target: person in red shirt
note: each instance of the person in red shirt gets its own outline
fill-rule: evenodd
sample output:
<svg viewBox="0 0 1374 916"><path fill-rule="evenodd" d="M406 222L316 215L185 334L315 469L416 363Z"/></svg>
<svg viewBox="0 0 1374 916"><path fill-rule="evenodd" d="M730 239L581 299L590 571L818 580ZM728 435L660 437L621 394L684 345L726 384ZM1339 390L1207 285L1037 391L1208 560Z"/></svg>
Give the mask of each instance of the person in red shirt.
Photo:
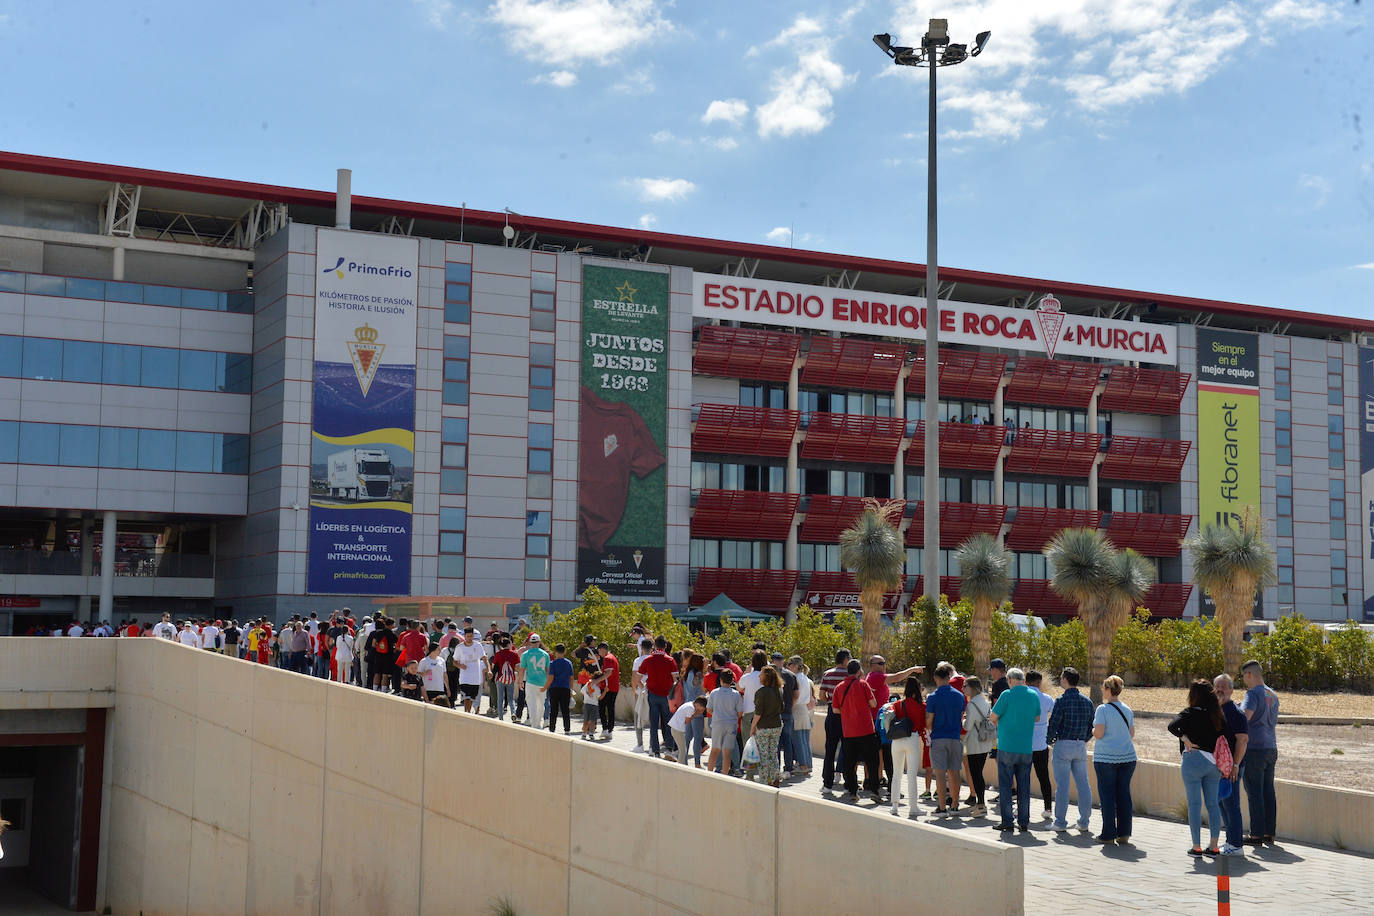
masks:
<svg viewBox="0 0 1374 916"><path fill-rule="evenodd" d="M599 702L599 714L603 738L609 740L612 735L615 722L615 709L620 686L620 666L617 658L611 651L610 645L605 641L598 643L597 650L600 657L600 664L605 676L602 686L604 693Z"/></svg>
<svg viewBox="0 0 1374 916"><path fill-rule="evenodd" d="M136 637L140 636L142 631L136 621L130 621L125 631L124 635L130 637Z"/></svg>
<svg viewBox="0 0 1374 916"><path fill-rule="evenodd" d="M878 708L872 689L861 676L863 665L856 659L851 659L846 669L847 677L832 693L832 703L839 711L841 719L845 787L851 801L858 801L857 765L862 762L865 767L864 787L880 804L878 744L873 710Z"/></svg>
<svg viewBox="0 0 1374 916"><path fill-rule="evenodd" d="M504 720L507 708L511 711L512 721L515 721L516 687L521 656L511 648L511 638L502 635L498 641L498 650L494 654L491 661L491 669L496 688L496 702L497 718ZM456 647L456 643L449 649L450 653Z"/></svg>
<svg viewBox="0 0 1374 916"><path fill-rule="evenodd" d="M873 691L877 707L875 711L875 721L877 712L887 705L891 696L890 687L905 683L913 675L924 671L924 666L912 666L905 670L888 674L885 659L879 655L875 655L870 658L869 672L864 678ZM892 755L882 745L880 740L880 758L890 787L893 776L893 762Z"/></svg>
<svg viewBox="0 0 1374 916"><path fill-rule="evenodd" d="M661 753L659 736L661 732L666 756L675 759L675 754L666 752L676 749L669 730L669 696L679 676L679 666L667 652L667 640L660 635L654 642L654 651L641 663L639 672L645 683L649 708L650 754L656 757Z"/></svg>
<svg viewBox="0 0 1374 916"><path fill-rule="evenodd" d="M405 662L412 660L417 661L424 658L428 653L429 640L421 628L420 620L412 620L405 631L398 638L398 643L404 653L403 658ZM397 662L402 665L404 662Z"/></svg>

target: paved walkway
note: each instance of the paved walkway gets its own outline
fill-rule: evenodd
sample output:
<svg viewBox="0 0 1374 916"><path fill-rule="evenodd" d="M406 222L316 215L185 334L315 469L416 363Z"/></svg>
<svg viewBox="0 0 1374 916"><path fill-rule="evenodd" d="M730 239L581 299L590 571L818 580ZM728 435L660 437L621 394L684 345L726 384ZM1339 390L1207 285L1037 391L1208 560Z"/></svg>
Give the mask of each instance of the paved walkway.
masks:
<svg viewBox="0 0 1374 916"><path fill-rule="evenodd" d="M1195 859L1185 854L1190 842L1187 824L1152 818L1134 818L1132 847L1102 846L1077 831L1056 835L1048 821L1039 820L1040 801L1032 797L1033 817L1031 833L1003 835L994 830L995 819L929 819L932 803L918 803L918 819L939 828L1024 847L1025 905L1026 913L1094 914L1112 911L1193 914L1215 912L1216 889L1215 866L1212 858ZM1234 914L1369 913L1374 909L1370 888L1374 857L1281 840L1279 846L1248 850L1246 859L1231 858L1231 901ZM785 781L783 790L832 798L838 804L845 804L843 792L821 793L821 760L816 758L811 778ZM612 745L625 751L634 749L634 728L618 725L613 734ZM855 806L886 813L888 808L865 799ZM1092 825L1095 831L1101 829L1100 816L1095 810ZM905 798L900 806L901 817L908 817L909 807Z"/></svg>

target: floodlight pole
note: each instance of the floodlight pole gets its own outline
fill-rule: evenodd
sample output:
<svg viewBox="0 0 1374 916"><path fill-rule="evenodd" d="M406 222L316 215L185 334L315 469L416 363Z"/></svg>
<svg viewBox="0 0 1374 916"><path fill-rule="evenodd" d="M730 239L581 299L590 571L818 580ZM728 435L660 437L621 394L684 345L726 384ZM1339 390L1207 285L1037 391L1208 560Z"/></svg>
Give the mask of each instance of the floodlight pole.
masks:
<svg viewBox="0 0 1374 916"><path fill-rule="evenodd" d="M937 99L936 78L938 68L932 55L929 68L926 299L924 464L923 572L925 597L938 606L940 591L939 571L940 549L940 511L938 336L939 332L937 230ZM931 44L932 38L930 32L923 40L927 54L933 55L936 50Z"/></svg>

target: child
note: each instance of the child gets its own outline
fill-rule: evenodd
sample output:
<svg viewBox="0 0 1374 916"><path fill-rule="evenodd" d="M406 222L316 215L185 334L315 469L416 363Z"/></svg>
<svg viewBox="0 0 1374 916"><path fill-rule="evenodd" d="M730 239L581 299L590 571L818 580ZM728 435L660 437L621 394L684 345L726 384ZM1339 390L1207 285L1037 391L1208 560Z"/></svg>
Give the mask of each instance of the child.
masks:
<svg viewBox="0 0 1374 916"><path fill-rule="evenodd" d="M708 698L704 695L699 695L689 704L685 703L680 706L671 718L669 723L670 729L677 743L676 761L680 764L686 765L689 745L687 734L692 722L699 717L704 718L706 714ZM694 766L699 769L701 765L699 759Z"/></svg>
<svg viewBox="0 0 1374 916"><path fill-rule="evenodd" d="M582 740L595 741L595 733L599 720L599 702L604 693L603 682L599 665L589 659L583 666L587 679L581 688L583 703Z"/></svg>
<svg viewBox="0 0 1374 916"><path fill-rule="evenodd" d="M401 696L414 699L420 702L425 702L423 682L418 672L418 660L411 659L406 662L404 672L401 676Z"/></svg>
<svg viewBox="0 0 1374 916"><path fill-rule="evenodd" d="M727 668L720 668L718 672L718 685L711 693L708 699L708 710L710 714L710 751L707 768L711 771L729 774L731 770L731 761L743 706L743 697L734 686L734 673ZM718 761L723 765L723 769L717 770Z"/></svg>

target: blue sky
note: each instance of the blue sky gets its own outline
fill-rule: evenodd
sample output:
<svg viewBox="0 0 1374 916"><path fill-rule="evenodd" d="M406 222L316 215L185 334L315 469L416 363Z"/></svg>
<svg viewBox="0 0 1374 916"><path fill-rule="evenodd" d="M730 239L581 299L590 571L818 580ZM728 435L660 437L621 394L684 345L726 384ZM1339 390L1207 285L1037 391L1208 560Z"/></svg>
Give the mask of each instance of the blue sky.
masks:
<svg viewBox="0 0 1374 916"><path fill-rule="evenodd" d="M744 3L721 0L394 0L390 2L94 3L0 1L0 149L315 188L332 188L335 167L352 167L355 193L585 221L924 262L926 72L891 66L869 39L880 30L915 44L932 14L947 17L956 40L990 28L993 37L982 57L940 72L941 265L1374 318L1374 32L1369 3L1352 0L995 0Z"/></svg>

